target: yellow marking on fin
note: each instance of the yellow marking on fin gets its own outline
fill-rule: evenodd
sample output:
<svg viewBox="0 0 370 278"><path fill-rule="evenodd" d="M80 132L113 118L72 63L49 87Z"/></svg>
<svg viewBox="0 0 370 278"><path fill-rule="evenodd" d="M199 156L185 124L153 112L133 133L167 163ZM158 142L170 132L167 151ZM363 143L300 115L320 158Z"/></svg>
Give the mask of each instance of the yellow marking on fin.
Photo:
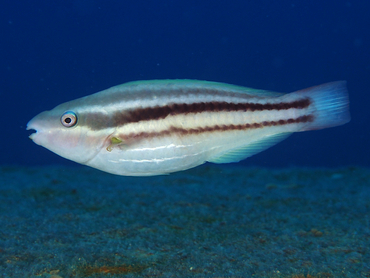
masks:
<svg viewBox="0 0 370 278"><path fill-rule="evenodd" d="M112 137L110 138L111 144L105 149L109 152L111 152L114 146L121 144L123 142L120 138L116 137Z"/></svg>

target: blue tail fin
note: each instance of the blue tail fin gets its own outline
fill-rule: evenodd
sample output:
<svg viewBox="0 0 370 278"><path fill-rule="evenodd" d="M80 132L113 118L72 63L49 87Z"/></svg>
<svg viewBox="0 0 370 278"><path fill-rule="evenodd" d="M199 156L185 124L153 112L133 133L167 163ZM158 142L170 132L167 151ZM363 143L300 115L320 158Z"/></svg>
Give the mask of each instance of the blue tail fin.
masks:
<svg viewBox="0 0 370 278"><path fill-rule="evenodd" d="M300 131L313 130L320 129L342 125L350 121L349 103L348 94L346 86L346 81L338 81L324 84L294 92L295 93L309 97L313 102L311 106L312 111L311 111L315 118L313 122Z"/></svg>

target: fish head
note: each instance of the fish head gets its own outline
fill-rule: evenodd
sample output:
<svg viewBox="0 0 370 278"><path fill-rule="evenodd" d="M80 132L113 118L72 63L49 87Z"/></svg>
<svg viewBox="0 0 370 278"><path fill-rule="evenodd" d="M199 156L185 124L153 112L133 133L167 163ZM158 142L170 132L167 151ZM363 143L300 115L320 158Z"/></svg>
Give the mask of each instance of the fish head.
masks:
<svg viewBox="0 0 370 278"><path fill-rule="evenodd" d="M36 130L29 137L37 144L42 146L59 155L70 160L83 164L85 164L97 155L104 146L110 134L103 133L92 130L89 124L96 119L87 117L86 110L82 111L80 105L74 105L72 101L60 105L49 111L45 111L37 115L27 123L27 130Z"/></svg>

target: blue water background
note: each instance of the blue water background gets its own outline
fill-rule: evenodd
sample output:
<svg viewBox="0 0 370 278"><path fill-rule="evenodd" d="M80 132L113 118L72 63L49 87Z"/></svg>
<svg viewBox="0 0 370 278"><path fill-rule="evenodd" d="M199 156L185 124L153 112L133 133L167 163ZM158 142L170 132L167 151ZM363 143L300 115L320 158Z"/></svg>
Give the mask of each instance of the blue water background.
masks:
<svg viewBox="0 0 370 278"><path fill-rule="evenodd" d="M49 164L72 164L27 139L30 132L25 130L27 122L39 112L50 109L63 102L87 95L127 81L172 78L187 78L225 82L249 87L288 92L335 80L347 80L350 94L352 121L346 125L330 129L296 134L276 146L241 163L252 165L279 167L292 166L315 166L370 165L370 107L370 32L369 1L193 1L114 1L92 0L18 1L2 0L0 6L0 97L2 130L0 140L0 164L44 165Z"/></svg>

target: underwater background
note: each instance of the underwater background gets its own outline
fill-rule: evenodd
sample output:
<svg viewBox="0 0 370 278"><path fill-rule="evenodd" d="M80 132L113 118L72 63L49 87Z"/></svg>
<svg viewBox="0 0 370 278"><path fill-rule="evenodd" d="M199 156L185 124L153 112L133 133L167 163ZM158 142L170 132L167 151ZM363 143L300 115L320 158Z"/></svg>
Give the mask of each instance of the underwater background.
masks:
<svg viewBox="0 0 370 278"><path fill-rule="evenodd" d="M370 1L192 1L140 1L88 0L20 1L1 0L0 8L0 97L2 130L0 140L0 277L288 277L370 277L370 127L370 31ZM350 100L351 122L342 126L323 130L297 133L272 148L237 164L219 165L208 164L191 170L162 177L136 178L114 176L70 162L35 144L29 139L26 124L34 116L57 105L128 81L172 78L216 81L280 92L290 92L330 81L347 80Z"/></svg>

